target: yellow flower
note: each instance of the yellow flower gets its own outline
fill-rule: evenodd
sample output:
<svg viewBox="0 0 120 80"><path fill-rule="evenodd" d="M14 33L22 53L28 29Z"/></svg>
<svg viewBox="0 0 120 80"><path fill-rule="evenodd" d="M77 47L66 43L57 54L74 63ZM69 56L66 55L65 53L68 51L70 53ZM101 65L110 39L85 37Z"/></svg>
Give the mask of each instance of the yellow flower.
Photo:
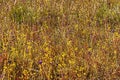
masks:
<svg viewBox="0 0 120 80"><path fill-rule="evenodd" d="M75 28L78 32L78 25L79 24L75 25Z"/></svg>
<svg viewBox="0 0 120 80"><path fill-rule="evenodd" d="M75 65L75 61L73 60L69 60L69 63L73 65L74 63Z"/></svg>
<svg viewBox="0 0 120 80"><path fill-rule="evenodd" d="M62 52L62 57L65 57L66 53L64 52Z"/></svg>
<svg viewBox="0 0 120 80"><path fill-rule="evenodd" d="M14 63L9 66L14 67L17 65Z"/></svg>
<svg viewBox="0 0 120 80"><path fill-rule="evenodd" d="M46 52L45 57L47 57L48 59L49 56Z"/></svg>
<svg viewBox="0 0 120 80"><path fill-rule="evenodd" d="M81 75L79 74L76 75L79 77L81 77Z"/></svg>
<svg viewBox="0 0 120 80"><path fill-rule="evenodd" d="M92 51L92 48L88 48L88 51Z"/></svg>
<svg viewBox="0 0 120 80"><path fill-rule="evenodd" d="M120 36L118 32L116 32L115 31L114 36L119 37Z"/></svg>
<svg viewBox="0 0 120 80"><path fill-rule="evenodd" d="M75 50L76 52L78 49L78 47L76 47Z"/></svg>
<svg viewBox="0 0 120 80"><path fill-rule="evenodd" d="M23 72L24 75L27 75L28 73L27 69L26 71L25 69Z"/></svg>
<svg viewBox="0 0 120 80"><path fill-rule="evenodd" d="M60 64L58 64L58 67L61 68L63 66Z"/></svg>
<svg viewBox="0 0 120 80"><path fill-rule="evenodd" d="M45 51L49 51L49 48L47 47L46 46Z"/></svg>
<svg viewBox="0 0 120 80"><path fill-rule="evenodd" d="M31 49L33 47L29 45L28 48L29 49Z"/></svg>
<svg viewBox="0 0 120 80"><path fill-rule="evenodd" d="M84 67L80 67L80 71L83 71L84 69Z"/></svg>
<svg viewBox="0 0 120 80"><path fill-rule="evenodd" d="M71 41L69 41L68 40L67 45L71 45Z"/></svg>

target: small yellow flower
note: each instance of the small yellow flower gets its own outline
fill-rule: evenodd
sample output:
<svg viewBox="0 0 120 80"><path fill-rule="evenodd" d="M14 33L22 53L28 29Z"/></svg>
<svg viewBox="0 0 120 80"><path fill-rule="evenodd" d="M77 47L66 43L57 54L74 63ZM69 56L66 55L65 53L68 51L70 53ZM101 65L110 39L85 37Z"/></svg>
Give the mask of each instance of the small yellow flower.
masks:
<svg viewBox="0 0 120 80"><path fill-rule="evenodd" d="M4 65L4 69L7 69L6 65L5 67Z"/></svg>
<svg viewBox="0 0 120 80"><path fill-rule="evenodd" d="M75 61L73 60L69 60L69 63L73 65L74 63L75 65Z"/></svg>
<svg viewBox="0 0 120 80"><path fill-rule="evenodd" d="M79 24L75 25L75 28L78 32L78 25Z"/></svg>
<svg viewBox="0 0 120 80"><path fill-rule="evenodd" d="M17 65L14 63L9 66L14 67Z"/></svg>
<svg viewBox="0 0 120 80"><path fill-rule="evenodd" d="M33 47L29 45L28 48L29 49L31 49Z"/></svg>
<svg viewBox="0 0 120 80"><path fill-rule="evenodd" d="M25 69L23 72L24 75L27 75L28 73L27 69L26 71Z"/></svg>
<svg viewBox="0 0 120 80"><path fill-rule="evenodd" d="M67 45L71 45L71 41L69 41L68 40Z"/></svg>
<svg viewBox="0 0 120 80"><path fill-rule="evenodd" d="M88 48L88 51L92 51L92 48Z"/></svg>
<svg viewBox="0 0 120 80"><path fill-rule="evenodd" d="M118 32L116 32L115 31L114 36L119 37L120 36Z"/></svg>
<svg viewBox="0 0 120 80"><path fill-rule="evenodd" d="M76 52L78 49L78 47L76 47L75 50Z"/></svg>
<svg viewBox="0 0 120 80"><path fill-rule="evenodd" d="M62 57L65 57L66 53L64 52L62 52Z"/></svg>
<svg viewBox="0 0 120 80"><path fill-rule="evenodd" d="M13 71L11 67L9 70L10 72Z"/></svg>
<svg viewBox="0 0 120 80"><path fill-rule="evenodd" d="M84 69L84 67L80 67L80 71L83 71Z"/></svg>
<svg viewBox="0 0 120 80"><path fill-rule="evenodd" d="M63 66L60 64L58 64L58 67L61 68Z"/></svg>
<svg viewBox="0 0 120 80"><path fill-rule="evenodd" d="M45 51L49 51L49 48L47 47L46 46Z"/></svg>
<svg viewBox="0 0 120 80"><path fill-rule="evenodd" d="M81 75L79 74L76 75L79 77L81 77Z"/></svg>

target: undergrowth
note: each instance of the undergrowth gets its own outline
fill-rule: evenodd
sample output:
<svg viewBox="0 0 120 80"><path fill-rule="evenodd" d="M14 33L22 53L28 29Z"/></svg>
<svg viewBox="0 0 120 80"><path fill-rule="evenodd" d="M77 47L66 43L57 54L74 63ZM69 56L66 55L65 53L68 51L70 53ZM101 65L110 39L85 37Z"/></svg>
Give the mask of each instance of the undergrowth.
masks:
<svg viewBox="0 0 120 80"><path fill-rule="evenodd" d="M76 1L70 0L14 0L0 0L0 58L0 79L3 80L119 80L120 76L120 54L119 56L120 50L120 1L118 0L74 0Z"/></svg>

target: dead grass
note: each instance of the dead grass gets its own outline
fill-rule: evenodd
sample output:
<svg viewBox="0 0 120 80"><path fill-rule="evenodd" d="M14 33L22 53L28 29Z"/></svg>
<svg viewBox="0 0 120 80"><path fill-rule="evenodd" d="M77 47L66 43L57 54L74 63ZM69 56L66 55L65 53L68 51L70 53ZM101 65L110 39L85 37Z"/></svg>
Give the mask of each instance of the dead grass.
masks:
<svg viewBox="0 0 120 80"><path fill-rule="evenodd" d="M30 80L28 79L37 80L89 80L98 80L96 79L104 80L108 80L119 79L120 72L119 67L120 69L120 54L119 56L120 50L120 13L119 15L120 7L120 1L115 0L111 1L106 2L106 0L77 0L73 1L69 0L29 0L15 0L16 2L12 0L0 0L0 55L0 75L1 80Z"/></svg>

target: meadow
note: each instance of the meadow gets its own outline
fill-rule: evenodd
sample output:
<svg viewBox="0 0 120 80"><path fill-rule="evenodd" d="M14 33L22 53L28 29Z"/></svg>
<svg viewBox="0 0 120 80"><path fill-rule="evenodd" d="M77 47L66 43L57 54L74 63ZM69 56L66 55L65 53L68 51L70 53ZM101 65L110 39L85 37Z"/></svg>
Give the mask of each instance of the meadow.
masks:
<svg viewBox="0 0 120 80"><path fill-rule="evenodd" d="M120 80L120 0L0 0L0 80Z"/></svg>

